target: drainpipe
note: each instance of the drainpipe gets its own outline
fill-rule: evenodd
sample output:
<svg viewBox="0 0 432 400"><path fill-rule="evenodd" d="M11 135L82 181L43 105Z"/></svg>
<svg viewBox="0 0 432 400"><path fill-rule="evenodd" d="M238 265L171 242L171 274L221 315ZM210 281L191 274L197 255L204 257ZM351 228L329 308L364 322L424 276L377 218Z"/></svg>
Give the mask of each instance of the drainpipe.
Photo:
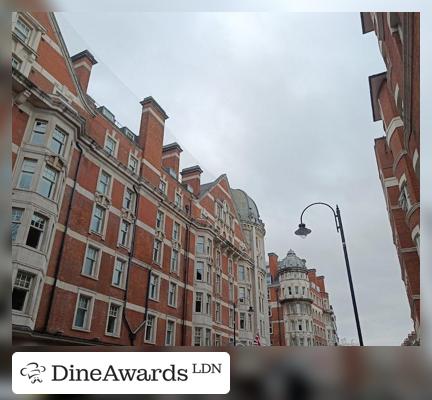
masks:
<svg viewBox="0 0 432 400"><path fill-rule="evenodd" d="M182 326L181 345L183 346L185 345L186 331L186 316L188 303L187 300L187 286L189 271L189 266L188 268L189 260L189 256L188 256L190 245L190 230L191 222L186 225L186 243L184 259L184 287L182 307ZM192 198L190 201L189 208L187 205L185 208L192 222L191 214L192 210Z"/></svg>
<svg viewBox="0 0 432 400"><path fill-rule="evenodd" d="M128 292L132 262L132 258L134 257L135 253L135 247L136 229L139 212L139 192L136 187L136 185L133 185L133 189L135 193L135 217L133 225L133 232L130 251L128 253L128 265L126 278L126 282L124 296L124 305L123 318L126 323L129 333L129 338L131 346L134 346L135 343L136 333L134 333L127 317L126 312ZM141 165L140 172L140 177L141 175L142 163Z"/></svg>
<svg viewBox="0 0 432 400"><path fill-rule="evenodd" d="M59 274L61 266L61 261L63 257L65 240L69 227L69 223L73 201L75 196L78 175L81 161L83 153L83 150L80 144L76 141L76 145L80 152L77 165L74 176L74 184L72 189L71 198L68 206L65 225L65 230L63 234L58 255L56 262L54 274L54 280L53 287L50 293L48 304L48 309L45 318L43 329L44 332L48 332L48 327L51 314L53 306L54 297L57 285L58 279Z"/></svg>

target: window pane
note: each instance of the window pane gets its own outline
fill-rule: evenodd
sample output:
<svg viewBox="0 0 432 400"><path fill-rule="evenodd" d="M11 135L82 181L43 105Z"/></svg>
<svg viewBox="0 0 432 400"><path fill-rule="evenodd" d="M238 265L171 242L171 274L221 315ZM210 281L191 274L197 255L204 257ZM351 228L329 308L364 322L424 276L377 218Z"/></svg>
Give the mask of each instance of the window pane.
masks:
<svg viewBox="0 0 432 400"><path fill-rule="evenodd" d="M22 167L22 170L19 183L19 188L26 189L30 189L37 162L36 160L30 159L24 159Z"/></svg>
<svg viewBox="0 0 432 400"><path fill-rule="evenodd" d="M55 153L61 155L63 155L64 147L66 140L66 133L62 131L59 127L56 126L54 130L52 138L50 142L50 149Z"/></svg>
<svg viewBox="0 0 432 400"><path fill-rule="evenodd" d="M44 170L38 189L38 193L45 197L50 198L52 198L53 195L55 190L55 185L57 178L57 173L53 168L46 166L45 166Z"/></svg>
<svg viewBox="0 0 432 400"><path fill-rule="evenodd" d="M45 142L47 123L47 121L40 120L36 120L35 123L33 130L31 139L31 143L37 145L43 145Z"/></svg>
<svg viewBox="0 0 432 400"><path fill-rule="evenodd" d="M12 226L11 233L12 241L15 241L21 221L24 209L14 208L12 210Z"/></svg>

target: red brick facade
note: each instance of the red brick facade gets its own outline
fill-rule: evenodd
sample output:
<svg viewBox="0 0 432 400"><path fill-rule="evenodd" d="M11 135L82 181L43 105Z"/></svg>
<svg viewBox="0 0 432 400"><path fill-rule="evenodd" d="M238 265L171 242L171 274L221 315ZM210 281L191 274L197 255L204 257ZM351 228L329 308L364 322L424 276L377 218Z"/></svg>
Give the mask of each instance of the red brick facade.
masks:
<svg viewBox="0 0 432 400"><path fill-rule="evenodd" d="M374 31L377 37L381 53L386 66L385 72L369 77L373 116L374 121L382 120L385 136L375 139L375 152L379 175L383 189L393 235L393 239L399 257L401 276L405 284L413 322L415 334L409 334L410 344L420 344L420 260L419 256L420 246L420 166L419 69L420 36L419 29L420 17L419 13L408 13L396 12L394 13L361 13L363 33Z"/></svg>
<svg viewBox="0 0 432 400"><path fill-rule="evenodd" d="M98 106L86 91L96 59L86 50L70 58L53 13L14 13L13 20L13 180L12 200L13 206L13 329L15 342L107 344L144 346L161 345L225 345L233 342L242 335L235 306L238 300L237 267L255 269L255 261L242 229L226 174L209 184L200 185L201 170L197 165L179 172L180 146L176 143L163 146L164 128L168 115L151 96L143 99L139 134L135 135L126 127L120 127L108 108ZM253 335L259 328L252 323L243 328Z"/></svg>

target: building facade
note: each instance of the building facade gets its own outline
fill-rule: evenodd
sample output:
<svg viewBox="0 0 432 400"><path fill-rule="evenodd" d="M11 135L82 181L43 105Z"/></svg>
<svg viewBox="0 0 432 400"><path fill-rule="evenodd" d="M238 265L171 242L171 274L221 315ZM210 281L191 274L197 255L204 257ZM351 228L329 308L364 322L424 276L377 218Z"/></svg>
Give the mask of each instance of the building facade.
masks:
<svg viewBox="0 0 432 400"><path fill-rule="evenodd" d="M175 345L220 346L243 342L246 346L260 329L262 315L258 295L264 291L239 292L239 276L256 276L263 268L259 253L246 238L244 229L226 174L222 175L212 183L201 184L201 167L193 166L179 170L181 147L176 143L164 144L164 128L168 116L154 98L146 97L143 101L138 135L119 123L109 108L97 104L86 91L96 59L86 50L71 57L53 13L35 13L22 12L12 14L12 83L13 95L12 118L12 262L13 266L12 317L14 343L132 345L136 346Z"/></svg>
<svg viewBox="0 0 432 400"><path fill-rule="evenodd" d="M269 253L269 261L267 279L269 303L269 316L271 345L276 346L338 346L338 340L335 315L332 307L329 303L329 296L325 289L324 276L316 276L316 270L306 268L306 259L300 259L293 250L289 250L285 258L280 261L275 253Z"/></svg>
<svg viewBox="0 0 432 400"><path fill-rule="evenodd" d="M369 82L373 116L373 121L382 121L385 136L375 139L375 152L380 180L382 185L391 227L400 265L401 276L405 285L414 327L414 334L410 334L405 343L420 344L420 122L419 45L420 33L419 29L420 17L419 13L390 12L392 13L361 13L363 33L374 31L378 41L380 51L386 66L386 71L369 77Z"/></svg>

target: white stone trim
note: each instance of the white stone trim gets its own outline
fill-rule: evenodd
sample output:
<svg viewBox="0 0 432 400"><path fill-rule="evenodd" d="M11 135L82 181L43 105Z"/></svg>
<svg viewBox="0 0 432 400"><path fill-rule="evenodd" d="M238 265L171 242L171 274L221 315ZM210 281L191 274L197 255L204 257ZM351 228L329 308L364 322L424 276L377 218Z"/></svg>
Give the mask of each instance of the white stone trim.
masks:
<svg viewBox="0 0 432 400"><path fill-rule="evenodd" d="M416 166L419 160L419 153L417 149L416 148L413 154L413 166L414 170L416 170Z"/></svg>
<svg viewBox="0 0 432 400"><path fill-rule="evenodd" d="M385 178L383 179L383 183L386 189L387 188L397 186L399 185L397 179L395 177L391 177L389 178Z"/></svg>
<svg viewBox="0 0 432 400"><path fill-rule="evenodd" d="M398 116L396 117L395 117L391 120L386 129L386 137L387 143L390 147L390 144L391 138L395 130L400 127L403 127L403 123L402 119Z"/></svg>
<svg viewBox="0 0 432 400"><path fill-rule="evenodd" d="M142 158L142 162L150 169L156 174L159 176L161 176L161 172L147 160L144 158Z"/></svg>
<svg viewBox="0 0 432 400"><path fill-rule="evenodd" d="M420 228L418 224L413 228L413 229L411 233L411 237L414 242L415 242L415 237L418 235L420 235Z"/></svg>
<svg viewBox="0 0 432 400"><path fill-rule="evenodd" d="M150 112L161 124L163 127L165 124L165 123L156 113L151 107L145 107L144 109L143 107L142 113Z"/></svg>
<svg viewBox="0 0 432 400"><path fill-rule="evenodd" d="M74 69L75 68L81 67L81 66L85 68L89 71L91 72L91 67L88 65L89 64L83 61L80 62L76 63L73 64Z"/></svg>
<svg viewBox="0 0 432 400"><path fill-rule="evenodd" d="M407 179L405 174L404 172L399 180L398 184L400 191L402 188L403 184L407 182Z"/></svg>

